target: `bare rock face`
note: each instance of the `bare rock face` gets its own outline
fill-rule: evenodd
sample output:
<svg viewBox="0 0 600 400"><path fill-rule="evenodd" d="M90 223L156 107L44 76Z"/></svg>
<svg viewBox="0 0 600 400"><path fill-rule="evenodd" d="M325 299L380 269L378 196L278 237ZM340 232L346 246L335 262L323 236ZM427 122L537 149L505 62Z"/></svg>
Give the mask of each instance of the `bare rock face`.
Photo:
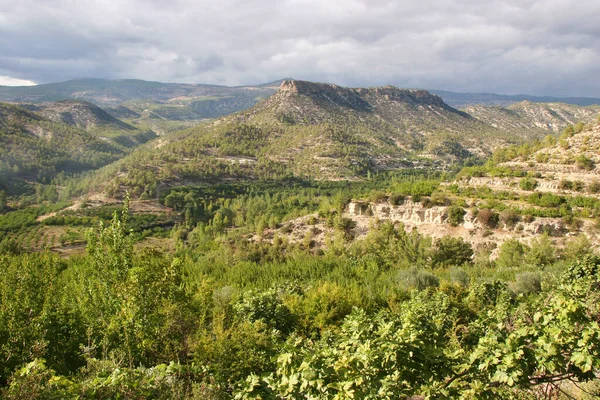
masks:
<svg viewBox="0 0 600 400"><path fill-rule="evenodd" d="M351 217L366 217L405 223L412 224L446 224L448 217L446 211L446 207L441 207L437 206L429 208L422 207L420 203L416 203L410 200L406 200L403 205L392 205L385 203L352 202L347 205L346 212Z"/></svg>
<svg viewBox="0 0 600 400"><path fill-rule="evenodd" d="M473 214L470 210L466 210L462 223L454 227L449 224L446 207L436 206L428 208L407 199L402 205L392 205L386 202L382 203L374 203L359 201L350 202L346 207L344 216L353 220L356 224L359 237L367 233L376 221L387 221L403 224L406 230L416 229L420 233L437 239L447 235L461 237L475 247L482 244L494 244L498 246L507 240L515 238L524 242L529 242L535 237L545 234L561 239L571 234L560 218L537 218L531 222L521 222L511 227L501 222L498 227L491 229L482 224Z"/></svg>
<svg viewBox="0 0 600 400"><path fill-rule="evenodd" d="M368 110L373 107L373 103L384 99L388 101L410 103L414 105L429 105L456 111L446 104L441 97L432 94L426 90L410 89L400 89L390 85L382 87L370 88L349 88L343 87L333 84L317 83L297 80L286 80L282 82L279 90L283 93L301 94L316 99L323 99L335 104L348 107L357 107L364 110Z"/></svg>

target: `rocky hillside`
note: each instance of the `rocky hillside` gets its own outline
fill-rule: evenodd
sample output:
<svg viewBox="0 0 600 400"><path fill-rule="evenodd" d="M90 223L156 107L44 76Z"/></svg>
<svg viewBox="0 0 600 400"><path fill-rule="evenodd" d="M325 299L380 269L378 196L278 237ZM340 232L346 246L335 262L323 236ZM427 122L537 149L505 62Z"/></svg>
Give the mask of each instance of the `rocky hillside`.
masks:
<svg viewBox="0 0 600 400"><path fill-rule="evenodd" d="M391 192L378 195L381 199L376 201L354 200L347 205L343 215L353 237L365 236L374 226L383 222L400 223L409 231L414 229L421 234L437 239L447 236L460 237L475 248L495 256L504 242L511 241L515 252L523 251L518 242L525 246L537 246L541 243L568 251L583 247L600 247L598 233L600 226L600 122L567 127L558 139L547 139L540 143L505 149L495 156L503 155L508 161L477 167L465 168L454 182L443 182L428 196L407 196L402 192ZM309 237L318 245L327 245L325 238L335 230L322 218L313 215L290 221L276 233L298 243Z"/></svg>
<svg viewBox="0 0 600 400"><path fill-rule="evenodd" d="M572 126L564 131L562 135L557 139L546 140L538 144L522 148L515 151L508 150L501 161L497 166L474 172L466 171L465 179L472 185L485 186L499 190L508 189L521 191L548 192L560 195L575 196L587 196L598 197L600 192L600 170L598 166L600 162L600 123L584 125L579 123L579 129L574 130Z"/></svg>
<svg viewBox="0 0 600 400"><path fill-rule="evenodd" d="M126 148L112 141L101 138L76 127L53 121L24 108L8 104L0 103L0 184L10 192L13 180L19 179L47 182L60 171L75 172L98 168L114 161L124 156L127 152Z"/></svg>
<svg viewBox="0 0 600 400"><path fill-rule="evenodd" d="M374 227L386 223L402 226L408 232L414 231L424 236L437 240L447 236L460 238L471 245L478 252L482 252L495 258L503 244L508 241L515 240L525 245L548 238L552 245L562 248L570 242L588 243L596 248L600 246L594 221L585 218L577 227L560 217L523 217L516 214L509 218L500 213L485 208L482 214L477 206L465 209L460 221L452 222L451 210L457 207L449 205L452 200L448 197L446 205L432 205L425 201L414 201L409 197L398 203L386 199L376 202L353 200L346 207L342 215L345 224L347 237L355 240L363 238L373 231ZM336 233L336 228L315 213L283 223L280 229L267 229L262 234L254 237L254 241L271 241L275 236L288 240L293 243L305 243L310 239L312 246L324 248ZM485 202L480 199L470 199L474 204L485 207ZM490 214L496 216L498 220L491 223L487 219ZM454 198L455 203L466 200ZM437 194L444 193L444 186Z"/></svg>
<svg viewBox="0 0 600 400"><path fill-rule="evenodd" d="M389 86L377 88L346 88L335 85L286 79L272 96L249 109L181 131L162 136L153 146L146 146L125 159L115 169L121 171L117 178L99 178L101 185L108 185L112 193L129 190L136 195L154 196L161 185L174 186L201 182L234 181L293 176L320 180L357 179L381 171L408 168L428 168L441 169L477 157L487 157L496 149L533 140L541 140L553 131L553 125L531 128L531 120L510 128L505 124L496 127L446 104L441 98L426 91L402 89Z"/></svg>
<svg viewBox="0 0 600 400"><path fill-rule="evenodd" d="M277 175L292 175L328 179L352 178L381 170L411 167L435 166L439 168L469 157L488 155L495 147L524 140L513 132L505 133L445 104L441 98L425 91L400 89L393 87L371 88L345 88L334 85L289 80L283 82L277 93L248 110L163 138L155 150L136 154L129 167L134 170L145 164L147 169L156 171L158 181L201 179L244 179ZM139 171L131 173L132 182L138 182Z"/></svg>
<svg viewBox="0 0 600 400"><path fill-rule="evenodd" d="M494 155L495 160L501 156L509 160L483 166L465 168L454 181L442 182L426 195L409 195L400 187L376 194L377 200L357 199L347 205L342 216L348 235L356 239L368 234L378 224L389 222L402 225L408 230L437 239L447 236L460 237L478 251L495 257L506 241L516 254L529 246L551 248L566 252L582 248L600 248L600 123L569 126L558 139L548 138L539 143L504 149ZM315 214L284 223L282 228L266 232L255 240L268 240L276 234L293 242L307 242L308 238L317 246L327 246L327 238L335 234L335 228L327 219Z"/></svg>
<svg viewBox="0 0 600 400"><path fill-rule="evenodd" d="M585 107L561 103L536 103L528 101L524 101L505 107L497 107L475 106L467 107L464 111L485 123L504 131L525 132L529 131L534 132L559 133L568 125L580 122L588 123L596 120L600 112L600 105L594 105Z"/></svg>
<svg viewBox="0 0 600 400"><path fill-rule="evenodd" d="M23 105L22 106L52 121L69 125L88 131L92 130L105 129L127 131L132 131L138 129L114 117L99 107L91 103L84 101L63 100L61 101L37 104Z"/></svg>
<svg viewBox="0 0 600 400"><path fill-rule="evenodd" d="M135 147L157 137L157 133L145 126L140 129L116 118L94 104L84 101L64 100L60 101L37 104L23 104L22 107L26 108L47 119L58 123L72 126L87 131L98 137L107 139L129 148Z"/></svg>

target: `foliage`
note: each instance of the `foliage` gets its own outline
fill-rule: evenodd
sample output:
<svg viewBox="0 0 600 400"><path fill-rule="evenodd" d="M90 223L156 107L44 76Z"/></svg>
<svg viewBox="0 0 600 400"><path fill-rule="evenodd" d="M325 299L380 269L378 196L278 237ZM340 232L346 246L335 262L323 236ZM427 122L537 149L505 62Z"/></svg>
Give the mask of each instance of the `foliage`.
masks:
<svg viewBox="0 0 600 400"><path fill-rule="evenodd" d="M462 207L455 205L454 205L447 208L448 220L449 224L453 226L457 226L463 223L464 221L464 216L466 212Z"/></svg>
<svg viewBox="0 0 600 400"><path fill-rule="evenodd" d="M525 177L527 178L523 178L519 181L519 185L521 189L530 191L534 190L537 186L537 180L531 178Z"/></svg>
<svg viewBox="0 0 600 400"><path fill-rule="evenodd" d="M433 267L459 266L470 262L474 254L470 244L466 242L460 237L445 236L435 242L431 257L431 263Z"/></svg>
<svg viewBox="0 0 600 400"><path fill-rule="evenodd" d="M476 217L478 221L485 227L490 228L494 228L497 226L499 219L499 215L490 209L484 208L485 209L480 209L477 213Z"/></svg>
<svg viewBox="0 0 600 400"><path fill-rule="evenodd" d="M589 171L594 169L595 165L594 161L590 159L586 156L582 154L576 157L576 164L579 169L581 169Z"/></svg>

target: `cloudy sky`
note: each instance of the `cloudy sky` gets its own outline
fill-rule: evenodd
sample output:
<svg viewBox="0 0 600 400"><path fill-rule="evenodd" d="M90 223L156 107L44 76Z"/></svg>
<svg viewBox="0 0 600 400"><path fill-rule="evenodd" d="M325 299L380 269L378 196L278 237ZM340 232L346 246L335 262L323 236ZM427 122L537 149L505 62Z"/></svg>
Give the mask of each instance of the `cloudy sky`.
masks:
<svg viewBox="0 0 600 400"><path fill-rule="evenodd" d="M134 78L163 81L235 85L266 82L286 77L336 83L348 86L390 85L475 92L522 93L543 95L600 97L600 0L235 0L0 0L0 84L46 83L81 77L116 78Z"/></svg>

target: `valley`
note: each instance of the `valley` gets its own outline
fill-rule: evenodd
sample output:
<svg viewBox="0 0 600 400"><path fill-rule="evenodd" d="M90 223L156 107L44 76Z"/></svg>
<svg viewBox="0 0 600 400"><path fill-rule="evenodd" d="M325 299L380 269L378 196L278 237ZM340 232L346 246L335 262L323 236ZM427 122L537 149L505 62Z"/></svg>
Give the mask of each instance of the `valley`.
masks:
<svg viewBox="0 0 600 400"><path fill-rule="evenodd" d="M569 393L569 398L592 399L599 390L600 336L597 330L600 232L600 106L520 101L505 106L480 104L457 109L432 92L392 87L358 88L288 79L270 84L236 88L127 81L76 81L0 91L0 111L0 266L0 392L11 399L51 395L69 399L89 392L93 398L261 399L310 398L540 398L542 392Z"/></svg>

